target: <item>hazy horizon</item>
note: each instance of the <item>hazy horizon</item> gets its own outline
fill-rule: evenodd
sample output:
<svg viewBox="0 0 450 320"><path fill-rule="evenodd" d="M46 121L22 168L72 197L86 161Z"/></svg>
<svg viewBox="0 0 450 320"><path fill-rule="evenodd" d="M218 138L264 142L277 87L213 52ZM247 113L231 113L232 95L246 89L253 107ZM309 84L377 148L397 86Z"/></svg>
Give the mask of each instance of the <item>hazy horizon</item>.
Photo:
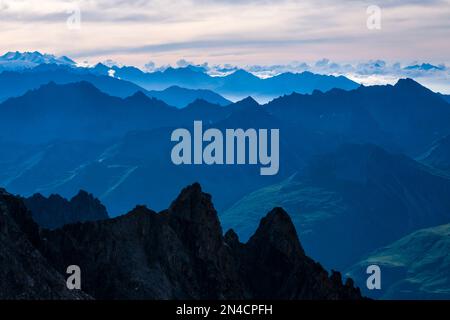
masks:
<svg viewBox="0 0 450 320"><path fill-rule="evenodd" d="M212 63L251 64L276 64L294 61L314 61L325 57L334 61L356 61L380 59L403 62L421 60L437 63L449 62L450 42L443 39L450 39L450 0L409 1L393 0L370 1L358 0L333 1L327 0L306 1L288 0L277 1L269 0L219 0L146 1L100 0L61 1L53 0L0 0L1 51L39 51L71 56L79 61L112 59L121 63L143 66L151 60L161 65L175 62L181 57L188 60L207 61ZM380 29L369 29L366 23L372 11L367 10L372 4L380 7Z"/></svg>
<svg viewBox="0 0 450 320"><path fill-rule="evenodd" d="M37 51L59 55L67 55L81 64L93 64L106 61L121 65L132 65L144 69L169 65L176 66L179 60L195 64L202 64L249 68L263 76L282 71L310 71L329 74L342 74L366 84L390 83L409 74L399 73L397 63L403 67L416 63L430 63L436 65L450 65L450 37L450 0L382 0L378 1L354 0L333 1L329 0L242 0L183 0L179 1L161 0L78 0L24 0L18 1L0 0L0 52L15 51ZM429 72L411 75L436 90L450 93L449 83L450 79L448 66L444 72ZM386 65L381 70L368 66L381 59ZM327 58L328 66L315 64ZM305 68L301 63L307 63L310 68Z"/></svg>

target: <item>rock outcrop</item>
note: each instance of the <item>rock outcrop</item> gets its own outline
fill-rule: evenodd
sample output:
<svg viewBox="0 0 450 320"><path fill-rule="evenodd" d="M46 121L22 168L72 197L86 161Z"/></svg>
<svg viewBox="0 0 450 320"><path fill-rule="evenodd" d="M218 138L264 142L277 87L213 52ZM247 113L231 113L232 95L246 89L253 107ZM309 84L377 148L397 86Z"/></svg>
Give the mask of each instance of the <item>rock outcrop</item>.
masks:
<svg viewBox="0 0 450 320"><path fill-rule="evenodd" d="M333 272L331 276L317 263L307 257L298 239L296 231L287 213L282 208L275 208L262 221L254 236L245 244L240 242L237 235L231 230L224 235L210 195L203 193L199 184L194 184L184 189L168 209L158 213L141 206L118 218L67 225L55 230L39 230L29 217L25 219L33 226L35 240L29 241L30 247L49 267L42 276L49 273L59 280L69 264L81 267L82 289L86 296L98 299L336 299L362 299L360 292L349 279L344 285L339 273ZM25 215L26 208L22 205L21 212L1 210L4 216ZM23 282L22 292L29 292L29 283ZM25 298L35 298L39 291L32 295L24 295ZM18 198L10 198L12 202L22 203ZM0 267L8 266L8 261L3 260ZM54 298L74 298L62 295ZM0 292L6 292L0 287Z"/></svg>

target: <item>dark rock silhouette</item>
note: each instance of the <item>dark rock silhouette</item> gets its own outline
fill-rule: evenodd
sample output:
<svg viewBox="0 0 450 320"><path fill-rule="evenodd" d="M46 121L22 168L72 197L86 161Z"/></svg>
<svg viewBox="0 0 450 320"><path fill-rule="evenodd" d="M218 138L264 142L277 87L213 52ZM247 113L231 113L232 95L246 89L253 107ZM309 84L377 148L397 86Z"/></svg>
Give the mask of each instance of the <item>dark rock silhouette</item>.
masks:
<svg viewBox="0 0 450 320"><path fill-rule="evenodd" d="M331 277L320 265L306 256L300 244L294 227L288 215L280 208L273 209L262 221L256 233L247 244L240 243L235 233L230 230L223 237L220 223L209 194L203 193L199 184L194 184L184 189L168 209L158 213L139 205L128 214L114 219L68 225L53 231L40 229L33 221L21 199L3 192L0 196L0 238L3 250L0 256L0 275L2 280L0 284L0 294L9 299L23 298L76 299L93 297L97 299L249 299L253 298L276 299L361 299L360 291L349 281L343 284L339 273L332 273ZM67 292L64 288L63 275L68 265L79 265L82 271L82 291Z"/></svg>
<svg viewBox="0 0 450 320"><path fill-rule="evenodd" d="M39 230L37 224L33 222L22 200L8 193L4 190L0 188L0 299L90 299L88 295L80 291L69 291L66 287L66 282L62 275L55 270L36 248L39 246L41 240L39 236Z"/></svg>

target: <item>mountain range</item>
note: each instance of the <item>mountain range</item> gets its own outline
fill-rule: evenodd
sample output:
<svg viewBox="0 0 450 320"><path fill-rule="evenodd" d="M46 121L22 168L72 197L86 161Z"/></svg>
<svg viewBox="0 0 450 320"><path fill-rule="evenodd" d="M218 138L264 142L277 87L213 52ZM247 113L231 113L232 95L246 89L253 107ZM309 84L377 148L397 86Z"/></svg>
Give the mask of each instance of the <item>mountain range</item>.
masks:
<svg viewBox="0 0 450 320"><path fill-rule="evenodd" d="M314 74L310 72L294 73L283 73L279 75L264 79L256 76L242 69L237 70L231 74L224 76L211 76L205 73L204 70L191 66L179 68L169 68L163 71L158 71L151 73L144 72L134 67L121 67L113 66L110 68L98 63L93 69L93 72L102 75L106 75L113 70L114 76L135 83L148 90L161 90L173 85L193 89L209 89L233 100L238 100L250 95L259 100L267 101L284 94L291 94L292 92L303 93L311 93L315 90L319 90L325 92L335 88L350 90L358 88L359 84L343 76L331 76Z"/></svg>
<svg viewBox="0 0 450 320"><path fill-rule="evenodd" d="M77 64L72 60L66 56L56 57L55 55L47 54L43 54L37 51L33 52L17 52L8 52L1 56L0 57L0 71L5 70L22 70L32 68L40 65L47 64L67 65L71 66L75 66Z"/></svg>
<svg viewBox="0 0 450 320"><path fill-rule="evenodd" d="M21 199L11 195L2 189L0 193L0 241L2 248L0 255L0 297L4 299L141 299L279 299L334 300L361 299L360 289L355 288L350 278L343 285L340 273L334 272L330 275L317 263L305 255L288 214L280 208L273 209L261 222L256 233L246 244L241 243L231 229L224 235L216 212L211 202L211 196L202 192L199 184L193 184L183 190L170 207L159 214L140 205L127 214L118 218L95 222L78 223L51 231L39 228L34 222ZM82 271L82 290L71 291L66 288L63 276L68 265L78 265Z"/></svg>
<svg viewBox="0 0 450 320"><path fill-rule="evenodd" d="M450 188L450 179L436 174L427 167L403 155L389 153L378 147L371 145L344 145L335 152L314 158L306 170L279 183L265 187L246 196L221 215L224 225L235 230L245 240L253 231L255 222L260 218L257 213L275 204L282 206L292 214L293 221L300 233L300 237L307 251L329 268L338 268L345 269L370 252L418 229L438 225L450 221L450 198L447 193Z"/></svg>
<svg viewBox="0 0 450 320"><path fill-rule="evenodd" d="M427 151L437 138L450 133L447 125L450 114L449 106L435 94L411 80L403 80L394 86L361 87L353 91L335 90L325 93L315 92L311 95L294 94L282 97L262 106L251 98L223 107L199 100L182 109L178 109L140 93L123 99L106 95L91 84L85 82L62 85L50 84L0 104L0 134L3 138L0 144L4 152L0 159L4 168L0 175L0 183L14 192L28 196L38 192L47 196L55 192L69 198L81 189L90 190L104 202L113 216L125 211L135 204L145 202L159 210L167 206L180 187L197 180L218 196L216 203L219 210L227 209L245 195L260 188L280 181L297 172L301 172L313 156L331 152L344 143L373 143L393 153L403 152L412 156ZM206 127L225 128L279 128L282 135L280 150L280 173L275 177L260 177L255 166L234 166L225 168L218 166L174 166L170 159L170 134L174 128L191 128L194 120L202 120ZM409 110L404 119L396 121L393 115L401 113L400 105L407 105ZM386 101L382 104L375 103L379 96Z"/></svg>
<svg viewBox="0 0 450 320"><path fill-rule="evenodd" d="M284 94L289 94L293 92L304 93L310 93L315 90L326 91L336 88L348 90L358 88L358 84L342 76L337 77L304 72L299 74L291 73L284 73L267 79L263 79L241 69L227 76L209 76L204 69L193 66L178 68L169 68L165 70L148 73L135 67L125 66L121 67L115 66L109 67L101 63L93 67L81 67L67 57L58 58L52 55L35 52L9 52L0 57L0 101L23 94L28 90L37 88L51 81L62 84L83 81L89 81L106 93L124 98L138 91L143 91L148 95L162 100L171 105L178 107L183 107L197 99L201 99L223 105L230 104L228 100L219 95L225 95L230 99L236 101L251 95L260 100L267 101Z"/></svg>
<svg viewBox="0 0 450 320"><path fill-rule="evenodd" d="M278 98L267 104L268 111L281 119L295 123L304 128L331 135L340 143L352 140L368 141L412 156L417 156L423 152L437 139L450 134L447 122L450 117L450 109L448 105L440 96L411 79L401 79L394 85L361 87L355 90L347 91L335 89L325 93L316 92L311 95L294 94Z"/></svg>
<svg viewBox="0 0 450 320"><path fill-rule="evenodd" d="M66 59L32 53L9 53L1 59L11 70L0 69L0 185L22 198L1 191L0 241L5 249L0 254L0 289L9 289L14 297L38 297L38 291L28 283L42 286L42 298L224 298L360 298L351 281L344 285L338 272L328 276L323 268L306 256L305 252L329 269L347 270L359 286L365 287L366 265L378 261L387 274L381 291L363 293L375 298L442 298L448 294L448 265L445 258L447 226L450 221L450 153L450 108L445 95L433 92L411 79L401 79L394 85L360 86L341 78L308 74L284 74L264 80L243 70L221 77L212 77L199 67L191 66L147 73L133 67L111 67L100 64L92 68L80 67ZM174 165L171 160L171 133L178 128L192 129L194 120L202 121L204 129L253 128L280 129L280 172L274 176L260 176L259 166ZM64 290L62 277L69 257L76 257L87 271L90 285L78 294ZM223 225L234 230L223 234L210 199L194 181L198 182L212 194ZM261 104L247 94L268 103ZM178 196L178 191L191 184ZM291 213L292 222L284 210ZM299 230L300 245L295 230ZM103 278L110 271L111 278Z"/></svg>
<svg viewBox="0 0 450 320"><path fill-rule="evenodd" d="M33 68L19 71L5 71L0 74L0 102L12 97L18 97L30 90L36 89L51 82L58 84L67 84L79 82L89 82L103 92L113 96L125 98L139 92L143 93L151 98L156 98L172 106L182 108L198 99L202 99L215 104L226 105L230 104L230 101L215 93L209 90L197 90L187 89L175 86L169 87L161 91L154 90L148 91L137 85L131 82L112 77L108 75L101 75L93 74L90 69L82 68L76 68L67 65L47 64L42 64Z"/></svg>

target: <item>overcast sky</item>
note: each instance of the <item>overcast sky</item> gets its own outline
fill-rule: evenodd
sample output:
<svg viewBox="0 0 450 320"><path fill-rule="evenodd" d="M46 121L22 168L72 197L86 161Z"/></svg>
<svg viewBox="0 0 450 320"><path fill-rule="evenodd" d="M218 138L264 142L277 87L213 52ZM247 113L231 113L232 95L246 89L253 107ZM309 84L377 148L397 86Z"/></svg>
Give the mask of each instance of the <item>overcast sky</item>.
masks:
<svg viewBox="0 0 450 320"><path fill-rule="evenodd" d="M81 62L87 60L91 62L112 59L121 63L142 66L151 60L159 64L174 63L181 58L200 63L264 64L287 63L291 61L315 61L325 57L333 61L352 62L373 59L383 59L389 61L427 61L435 63L447 63L450 58L450 0L407 1L395 0L364 1L356 0L333 1L329 0L276 0L175 0L83 0L79 1L49 0L0 0L0 52L11 51L38 51L70 56ZM368 15L366 11L369 5L378 5L381 9L381 30L368 30L366 23ZM81 14L80 29L76 26L78 8ZM67 20L76 21L67 28Z"/></svg>

